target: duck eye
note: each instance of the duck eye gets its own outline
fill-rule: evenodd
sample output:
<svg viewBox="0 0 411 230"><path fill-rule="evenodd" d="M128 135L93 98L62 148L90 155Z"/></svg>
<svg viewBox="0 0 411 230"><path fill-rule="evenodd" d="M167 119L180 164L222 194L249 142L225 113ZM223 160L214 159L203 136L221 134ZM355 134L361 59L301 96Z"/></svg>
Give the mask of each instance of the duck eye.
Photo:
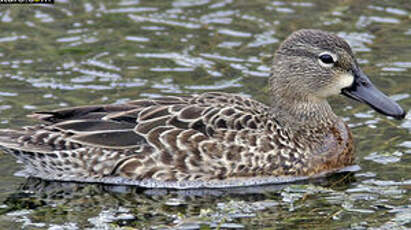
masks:
<svg viewBox="0 0 411 230"><path fill-rule="evenodd" d="M334 60L332 56L328 54L324 54L320 56L319 59L325 64L333 64L334 62Z"/></svg>

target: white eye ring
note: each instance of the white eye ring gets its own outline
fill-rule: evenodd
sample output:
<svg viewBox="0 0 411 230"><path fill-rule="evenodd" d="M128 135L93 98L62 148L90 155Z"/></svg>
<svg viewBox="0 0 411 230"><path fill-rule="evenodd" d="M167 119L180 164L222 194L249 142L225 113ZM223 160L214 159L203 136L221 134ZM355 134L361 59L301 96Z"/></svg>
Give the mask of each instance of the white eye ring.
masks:
<svg viewBox="0 0 411 230"><path fill-rule="evenodd" d="M319 57L318 60L319 60L319 64L324 67L330 68L334 66L335 62L337 62L337 55L336 55L333 53L325 51L325 52L320 53L318 57ZM331 62L327 62L327 63L322 60L321 57L324 56L328 56L332 57L332 58Z"/></svg>

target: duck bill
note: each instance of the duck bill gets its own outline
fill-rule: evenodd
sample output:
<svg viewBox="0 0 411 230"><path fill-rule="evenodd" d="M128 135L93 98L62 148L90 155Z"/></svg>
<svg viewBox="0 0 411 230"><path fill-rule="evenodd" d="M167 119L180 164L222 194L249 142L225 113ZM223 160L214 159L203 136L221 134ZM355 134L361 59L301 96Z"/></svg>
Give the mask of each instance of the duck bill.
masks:
<svg viewBox="0 0 411 230"><path fill-rule="evenodd" d="M375 110L380 113L389 116L393 117L399 120L404 118L406 114L402 108L395 102L389 98L383 93L375 87L369 79L361 70L354 71L354 82L350 87L342 89L342 94L357 101L362 102L367 104Z"/></svg>

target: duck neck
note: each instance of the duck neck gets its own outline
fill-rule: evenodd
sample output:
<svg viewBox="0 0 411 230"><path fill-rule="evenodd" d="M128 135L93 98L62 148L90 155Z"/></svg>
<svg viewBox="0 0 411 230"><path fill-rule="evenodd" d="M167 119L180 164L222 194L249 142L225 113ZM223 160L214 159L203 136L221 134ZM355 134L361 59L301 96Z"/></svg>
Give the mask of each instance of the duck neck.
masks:
<svg viewBox="0 0 411 230"><path fill-rule="evenodd" d="M272 102L271 113L275 119L279 121L283 125L289 126L292 129L298 129L301 127L319 127L333 123L338 119L326 99L311 96L302 92L298 92L287 90L271 87Z"/></svg>

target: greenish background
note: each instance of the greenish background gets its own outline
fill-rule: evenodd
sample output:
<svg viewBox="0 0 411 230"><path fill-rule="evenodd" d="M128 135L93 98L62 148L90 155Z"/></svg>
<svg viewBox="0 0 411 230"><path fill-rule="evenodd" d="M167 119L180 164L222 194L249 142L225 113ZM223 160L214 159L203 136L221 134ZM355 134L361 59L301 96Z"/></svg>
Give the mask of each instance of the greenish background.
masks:
<svg viewBox="0 0 411 230"><path fill-rule="evenodd" d="M15 128L33 123L24 116L36 110L45 110L78 105L109 103L119 103L138 98L165 95L184 95L209 91L221 91L244 94L269 104L266 92L271 56L282 40L295 30L303 28L316 28L336 33L350 41L363 69L377 86L399 103L410 113L411 104L411 5L409 0L358 1L354 0L337 1L307 0L302 1L240 0L174 0L71 1L61 0L52 5L0 5L0 128ZM411 228L411 164L411 115L401 122L377 114L365 105L356 103L344 97L335 97L330 100L336 112L350 124L356 141L357 153L356 162L362 169L354 173L337 174L327 178L295 184L228 190L196 190L183 192L88 184L56 183L16 177L12 174L21 168L11 156L0 153L0 229L133 229L165 229L169 228L196 229L402 229Z"/></svg>

